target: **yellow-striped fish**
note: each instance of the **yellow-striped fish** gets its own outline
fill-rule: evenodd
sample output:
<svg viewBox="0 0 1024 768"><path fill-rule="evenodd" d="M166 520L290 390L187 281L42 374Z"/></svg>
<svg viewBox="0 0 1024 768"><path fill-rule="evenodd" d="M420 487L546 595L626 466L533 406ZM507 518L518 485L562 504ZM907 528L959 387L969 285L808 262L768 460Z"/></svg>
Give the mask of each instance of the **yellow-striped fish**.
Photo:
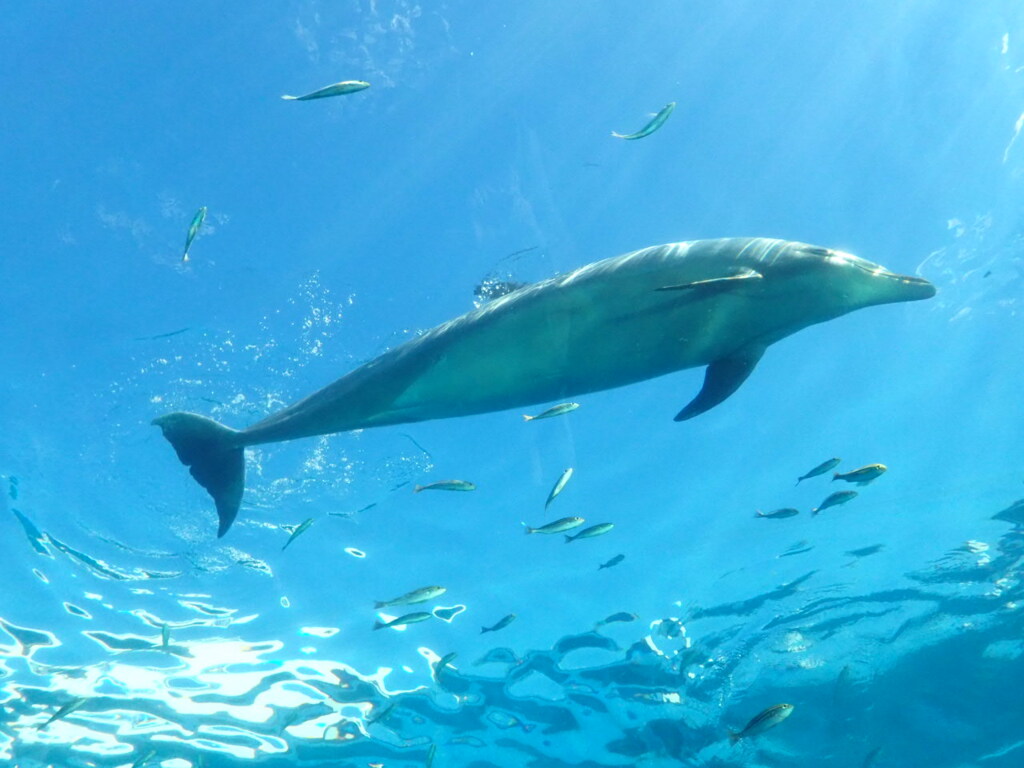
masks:
<svg viewBox="0 0 1024 768"><path fill-rule="evenodd" d="M884 464L876 463L867 465L845 473L834 473L833 477L833 481L838 480L854 483L859 486L863 486L868 484L886 472L887 468Z"/></svg>
<svg viewBox="0 0 1024 768"><path fill-rule="evenodd" d="M282 95L282 100L310 100L330 97L351 94L368 88L370 84L364 81L354 80L352 81L344 81L332 84L306 94L300 96Z"/></svg>
<svg viewBox="0 0 1024 768"><path fill-rule="evenodd" d="M205 220L207 213L207 207L203 206L195 214L188 230L182 260L183 263L189 261L189 251L192 243L199 232Z"/></svg>
<svg viewBox="0 0 1024 768"><path fill-rule="evenodd" d="M308 518L292 530L291 534L289 538L282 548L282 552L299 536L309 529L314 522L314 518Z"/></svg>
<svg viewBox="0 0 1024 768"><path fill-rule="evenodd" d="M547 509L554 499L562 492L574 473L573 468L566 468L550 492L545 504L545 509Z"/></svg>
<svg viewBox="0 0 1024 768"><path fill-rule="evenodd" d="M584 518L576 516L572 517L566 517L538 527L534 527L526 526L525 531L528 534L551 534L562 533L577 527L585 522Z"/></svg>
<svg viewBox="0 0 1024 768"><path fill-rule="evenodd" d="M417 493L427 490L465 491L472 491L476 489L476 485L470 481L460 480L453 480L439 481L425 485L415 485L413 491Z"/></svg>
<svg viewBox="0 0 1024 768"><path fill-rule="evenodd" d="M734 744L740 740L758 735L778 725L792 714L794 708L792 704L782 703L765 709L749 721L745 727L739 732L733 732L729 734L730 742Z"/></svg>
<svg viewBox="0 0 1024 768"><path fill-rule="evenodd" d="M645 126L635 133L625 135L612 131L612 137L628 140L634 140L643 138L648 136L660 128L666 121L676 106L676 102L670 102L648 122Z"/></svg>
<svg viewBox="0 0 1024 768"><path fill-rule="evenodd" d="M523 414L523 421L529 421L545 419L569 413L579 408L581 404L573 402L569 402L554 406L538 414L534 415Z"/></svg>

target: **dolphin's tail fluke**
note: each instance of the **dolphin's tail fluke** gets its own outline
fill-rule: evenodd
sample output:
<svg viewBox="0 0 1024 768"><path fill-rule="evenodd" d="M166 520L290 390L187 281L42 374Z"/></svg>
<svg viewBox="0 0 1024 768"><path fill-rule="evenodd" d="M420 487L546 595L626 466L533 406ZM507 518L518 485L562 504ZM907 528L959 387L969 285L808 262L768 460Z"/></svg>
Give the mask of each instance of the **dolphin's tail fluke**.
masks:
<svg viewBox="0 0 1024 768"><path fill-rule="evenodd" d="M219 520L218 537L224 536L236 517L244 489L244 448L238 438L239 432L201 415L183 412L175 412L157 418L152 423L159 426L173 447L182 463L189 467L192 475L212 497L215 503Z"/></svg>

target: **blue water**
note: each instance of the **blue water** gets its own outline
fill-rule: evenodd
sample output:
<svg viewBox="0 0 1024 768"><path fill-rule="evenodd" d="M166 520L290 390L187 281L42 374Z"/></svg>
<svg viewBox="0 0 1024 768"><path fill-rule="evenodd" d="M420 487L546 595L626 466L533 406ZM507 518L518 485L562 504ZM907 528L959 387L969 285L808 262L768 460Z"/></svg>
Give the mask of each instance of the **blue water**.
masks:
<svg viewBox="0 0 1024 768"><path fill-rule="evenodd" d="M907 766L1007 768L1024 765L1024 504L1020 458L1024 276L1024 7L1017 3L855 1L426 3L304 1L217 6L174 3L22 4L5 9L0 154L4 256L0 261L0 521L0 759L7 766L522 766ZM471 309L484 279L529 282L655 243L731 236L777 237L841 249L936 284L933 300L869 308L805 330L771 347L750 379L724 405L681 425L671 418L700 389L701 369L581 397L578 412L528 425L510 411L261 446L247 453L247 492L237 524L219 540L212 505L150 421L169 410L196 410L240 429L430 327ZM839 482L794 479L831 455L847 470L880 461L890 469L845 506L809 514ZM616 525L610 534L568 545L521 530L569 514ZM731 746L727 737L769 705L794 704L789 720ZM361 93L304 103L279 99L352 78L372 83ZM432 583L449 591L427 605L374 610L373 604ZM475 493L412 493L412 485L455 477L475 481ZM669 101L678 105L662 129L637 142L610 137L638 130ZM436 608L431 621L373 632L374 620ZM210 212L183 265L184 233L200 205ZM547 492L567 466L576 474L546 513ZM793 506L802 513L784 520L755 519L753 511ZM282 551L294 526L312 517L314 525ZM513 612L517 620L494 634L479 631ZM66 704L76 709L40 728Z"/></svg>

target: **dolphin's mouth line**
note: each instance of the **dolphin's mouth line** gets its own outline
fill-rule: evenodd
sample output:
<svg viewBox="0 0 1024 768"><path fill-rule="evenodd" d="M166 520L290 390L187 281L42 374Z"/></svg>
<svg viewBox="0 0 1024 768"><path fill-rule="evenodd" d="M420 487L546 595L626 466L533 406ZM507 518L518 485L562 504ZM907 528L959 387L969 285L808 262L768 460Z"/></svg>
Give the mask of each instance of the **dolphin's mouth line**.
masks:
<svg viewBox="0 0 1024 768"><path fill-rule="evenodd" d="M915 300L933 297L936 292L935 286L928 280L920 277L889 272L887 270L875 274L901 286L907 291L913 294L906 297L902 300Z"/></svg>
<svg viewBox="0 0 1024 768"><path fill-rule="evenodd" d="M911 284L920 285L931 284L928 280L919 277L891 272L884 269L867 269L858 265L858 268L865 272L874 276L881 277L887 279L894 279L900 282Z"/></svg>
<svg viewBox="0 0 1024 768"><path fill-rule="evenodd" d="M931 286L931 282L923 278L912 276L893 273L890 273L890 277L897 279L901 283L912 285Z"/></svg>
<svg viewBox="0 0 1024 768"><path fill-rule="evenodd" d="M893 279L903 284L909 285L934 287L931 282L921 277L894 273L882 266L840 251L829 251L828 260L846 264L870 275L887 279Z"/></svg>
<svg viewBox="0 0 1024 768"><path fill-rule="evenodd" d="M860 264L854 264L854 266L862 271L877 277L895 280L901 283L909 285L926 286L932 286L932 283L926 279L920 277L891 272L877 265L868 266Z"/></svg>

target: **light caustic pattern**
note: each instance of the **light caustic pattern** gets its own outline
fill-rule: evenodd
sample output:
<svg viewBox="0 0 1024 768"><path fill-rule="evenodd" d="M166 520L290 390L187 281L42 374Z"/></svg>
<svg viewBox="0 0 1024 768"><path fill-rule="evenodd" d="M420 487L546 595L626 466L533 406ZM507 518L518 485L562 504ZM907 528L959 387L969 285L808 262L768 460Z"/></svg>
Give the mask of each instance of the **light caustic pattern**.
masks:
<svg viewBox="0 0 1024 768"><path fill-rule="evenodd" d="M410 659L405 670L359 670L335 656L345 648L337 627L288 626L277 617L215 604L208 595L173 592L177 574L106 563L56 540L33 524L30 512L17 511L25 536L20 543L40 560L34 575L48 585L68 615L91 626L86 629L28 627L5 617L0 624L0 756L22 766L233 766L278 757L313 765L339 760L390 765L421 765L433 747L438 764L576 766L584 753L592 765L622 765L640 758L653 765L721 760L741 749L748 765L771 765L788 758L809 759L823 745L867 757L880 746L864 734L885 734L892 708L908 706L904 682L925 656L976 654L1014 674L1024 656L1020 636L1024 541L1019 503L994 515L1014 527L992 543L973 540L904 576L900 588L858 594L845 569L882 549L860 549L832 571L810 570L774 588L722 604L681 608L672 616L639 617L625 612L594 618L594 626L555 641L546 651L495 647L476 658L446 660L430 648L416 647L414 626L407 631ZM742 746L730 747L726 737L759 710L784 700L796 704L793 721ZM895 761L909 744L940 738L941 723L918 721L908 743L885 742L886 754ZM176 620L164 620L149 608L171 598ZM434 614L458 622L458 609ZM82 591L81 573L97 592Z"/></svg>

